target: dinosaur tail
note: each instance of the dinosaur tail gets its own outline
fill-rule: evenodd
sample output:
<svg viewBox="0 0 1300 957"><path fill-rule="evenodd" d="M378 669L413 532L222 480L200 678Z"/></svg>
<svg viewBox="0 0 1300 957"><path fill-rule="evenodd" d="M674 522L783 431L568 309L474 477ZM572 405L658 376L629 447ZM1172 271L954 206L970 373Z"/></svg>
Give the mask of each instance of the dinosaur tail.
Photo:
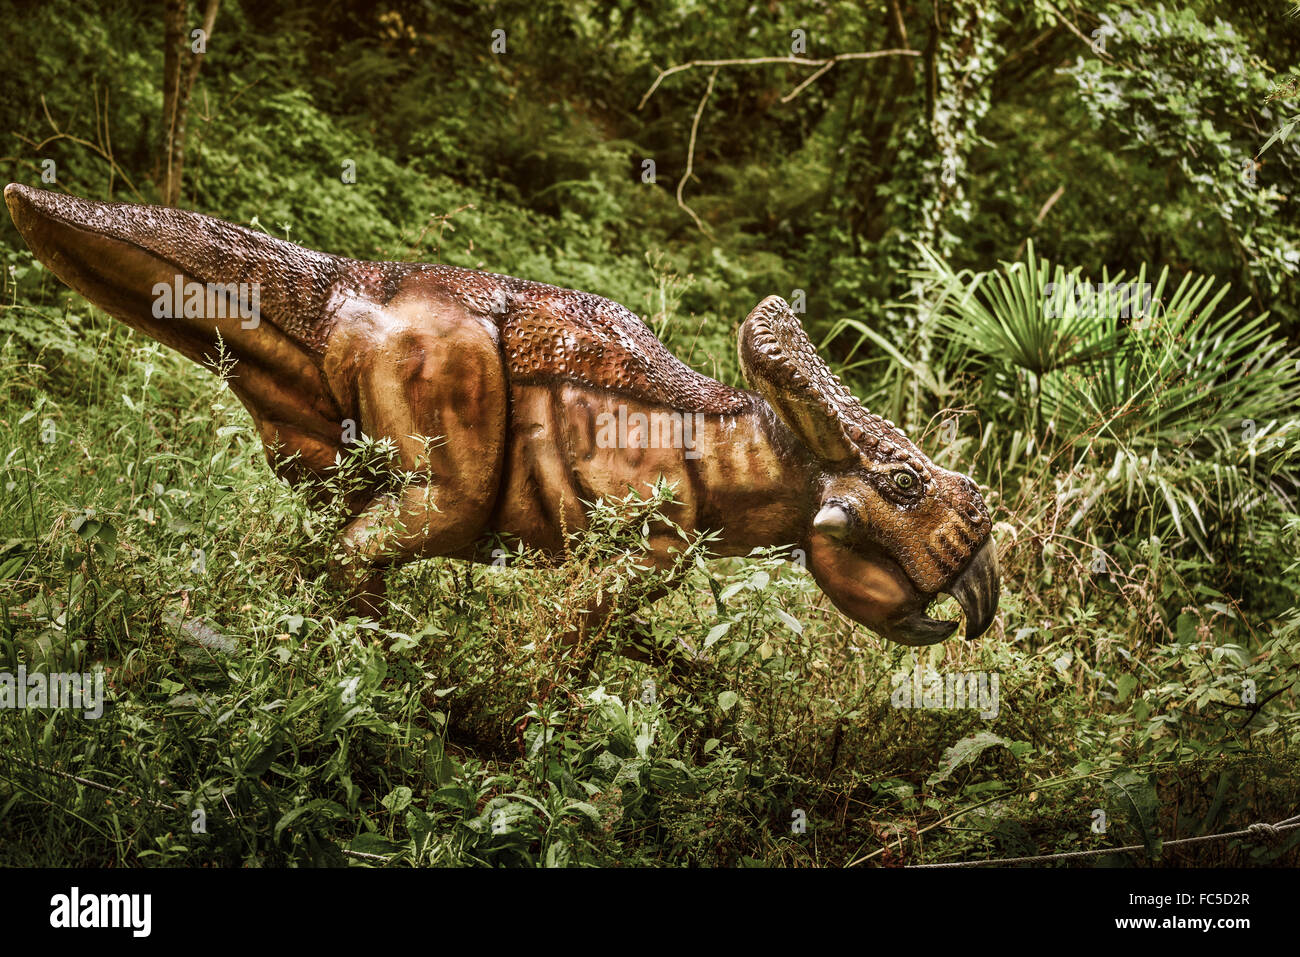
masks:
<svg viewBox="0 0 1300 957"><path fill-rule="evenodd" d="M320 353L328 330L324 325L330 288L347 260L308 249L196 213L167 207L97 202L11 183L3 193L16 227L34 253L61 280L101 308L140 331L199 360L216 328L227 340L266 321L299 346Z"/></svg>

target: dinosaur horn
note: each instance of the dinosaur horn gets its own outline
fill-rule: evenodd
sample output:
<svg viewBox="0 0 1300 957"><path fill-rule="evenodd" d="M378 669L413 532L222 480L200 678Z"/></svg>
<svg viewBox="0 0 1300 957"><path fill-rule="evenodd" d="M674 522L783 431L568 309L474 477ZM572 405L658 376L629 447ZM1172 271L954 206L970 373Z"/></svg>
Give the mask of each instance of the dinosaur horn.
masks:
<svg viewBox="0 0 1300 957"><path fill-rule="evenodd" d="M259 289L260 314L293 340L317 348L323 339L316 321L343 260L193 212L168 207L97 202L11 183L3 194L18 230L39 258L62 279L93 302L129 322L148 304L153 281L178 276L200 283L241 284Z"/></svg>
<svg viewBox="0 0 1300 957"><path fill-rule="evenodd" d="M758 304L740 327L739 344L741 368L751 387L765 398L789 428L822 460L832 467L842 468L863 461L915 461L919 471L924 466L917 449L889 422L866 411L819 356L790 306L779 296L770 296Z"/></svg>

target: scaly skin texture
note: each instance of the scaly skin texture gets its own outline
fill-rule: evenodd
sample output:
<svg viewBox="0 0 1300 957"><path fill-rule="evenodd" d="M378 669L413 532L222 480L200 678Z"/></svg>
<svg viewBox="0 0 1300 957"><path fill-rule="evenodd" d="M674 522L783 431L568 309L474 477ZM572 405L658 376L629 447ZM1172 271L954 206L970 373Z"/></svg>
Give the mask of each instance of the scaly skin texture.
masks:
<svg viewBox="0 0 1300 957"><path fill-rule="evenodd" d="M397 444L401 466L422 476L397 499L377 493L352 503L334 578L355 593L359 609L374 611L382 594L382 569L396 562L437 555L484 561L493 534L502 534L554 555L562 550L564 535L587 525L584 503L648 490L660 478L678 486L669 517L687 531L714 530L719 555L742 555L763 544L801 547L817 582L842 612L894 641L924 645L948 637L957 624L926 618L925 609L940 591L955 594L967 615L967 638L984 633L996 612L999 577L988 512L973 481L932 464L892 423L866 412L822 362L786 302L774 296L759 304L739 329L740 362L753 392L731 388L695 372L673 357L630 310L598 296L504 276L440 265L362 262L317 252L194 213L169 208L99 203L10 184L4 194L14 222L35 254L66 284L129 325L199 361L214 355L218 334L234 364L230 386L254 419L272 468L292 481L320 483L344 449L345 423ZM255 321L208 307L159 319L157 289L179 282L256 285L261 312ZM672 565L675 538L655 531L648 558L665 567ZM592 608L592 625L607 609Z"/></svg>

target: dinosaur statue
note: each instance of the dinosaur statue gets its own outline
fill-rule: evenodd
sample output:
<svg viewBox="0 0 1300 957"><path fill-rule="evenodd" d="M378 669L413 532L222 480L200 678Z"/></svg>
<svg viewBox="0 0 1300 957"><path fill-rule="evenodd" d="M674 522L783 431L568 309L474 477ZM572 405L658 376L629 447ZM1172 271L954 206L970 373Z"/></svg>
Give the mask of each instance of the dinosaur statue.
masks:
<svg viewBox="0 0 1300 957"><path fill-rule="evenodd" d="M294 483L327 476L353 429L395 442L404 468L428 477L395 497L378 493L351 503L332 574L364 612L380 607L384 567L422 557L445 556L484 561L494 532L551 554L562 551L565 531L585 527L585 504L644 490L661 477L677 485L668 516L683 529L716 531L715 554L744 556L757 546L788 545L803 549L814 578L841 613L894 642L921 646L945 640L958 624L927 617L926 610L941 592L958 599L972 639L989 629L999 601L998 563L988 512L974 481L935 465L890 422L866 411L820 359L787 302L773 295L757 305L738 331L742 370L753 392L708 379L677 360L627 308L592 294L446 265L359 261L320 253L203 215L172 208L97 202L11 183L4 196L14 222L35 255L67 285L129 326L201 363L214 352L218 333L235 365L228 385L253 417L272 469ZM651 534L649 559L667 568L680 537Z"/></svg>

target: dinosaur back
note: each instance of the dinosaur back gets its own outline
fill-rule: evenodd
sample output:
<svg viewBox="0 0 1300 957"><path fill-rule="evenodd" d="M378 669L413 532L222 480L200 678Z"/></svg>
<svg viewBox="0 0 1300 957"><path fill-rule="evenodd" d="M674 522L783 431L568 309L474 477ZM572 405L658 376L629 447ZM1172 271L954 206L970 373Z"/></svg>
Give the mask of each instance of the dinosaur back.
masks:
<svg viewBox="0 0 1300 957"><path fill-rule="evenodd" d="M622 305L596 295L490 273L445 266L426 267L446 290L475 311L492 317L501 331L502 348L512 382L572 381L684 412L736 414L750 408L754 396L697 373L672 355L637 316Z"/></svg>

